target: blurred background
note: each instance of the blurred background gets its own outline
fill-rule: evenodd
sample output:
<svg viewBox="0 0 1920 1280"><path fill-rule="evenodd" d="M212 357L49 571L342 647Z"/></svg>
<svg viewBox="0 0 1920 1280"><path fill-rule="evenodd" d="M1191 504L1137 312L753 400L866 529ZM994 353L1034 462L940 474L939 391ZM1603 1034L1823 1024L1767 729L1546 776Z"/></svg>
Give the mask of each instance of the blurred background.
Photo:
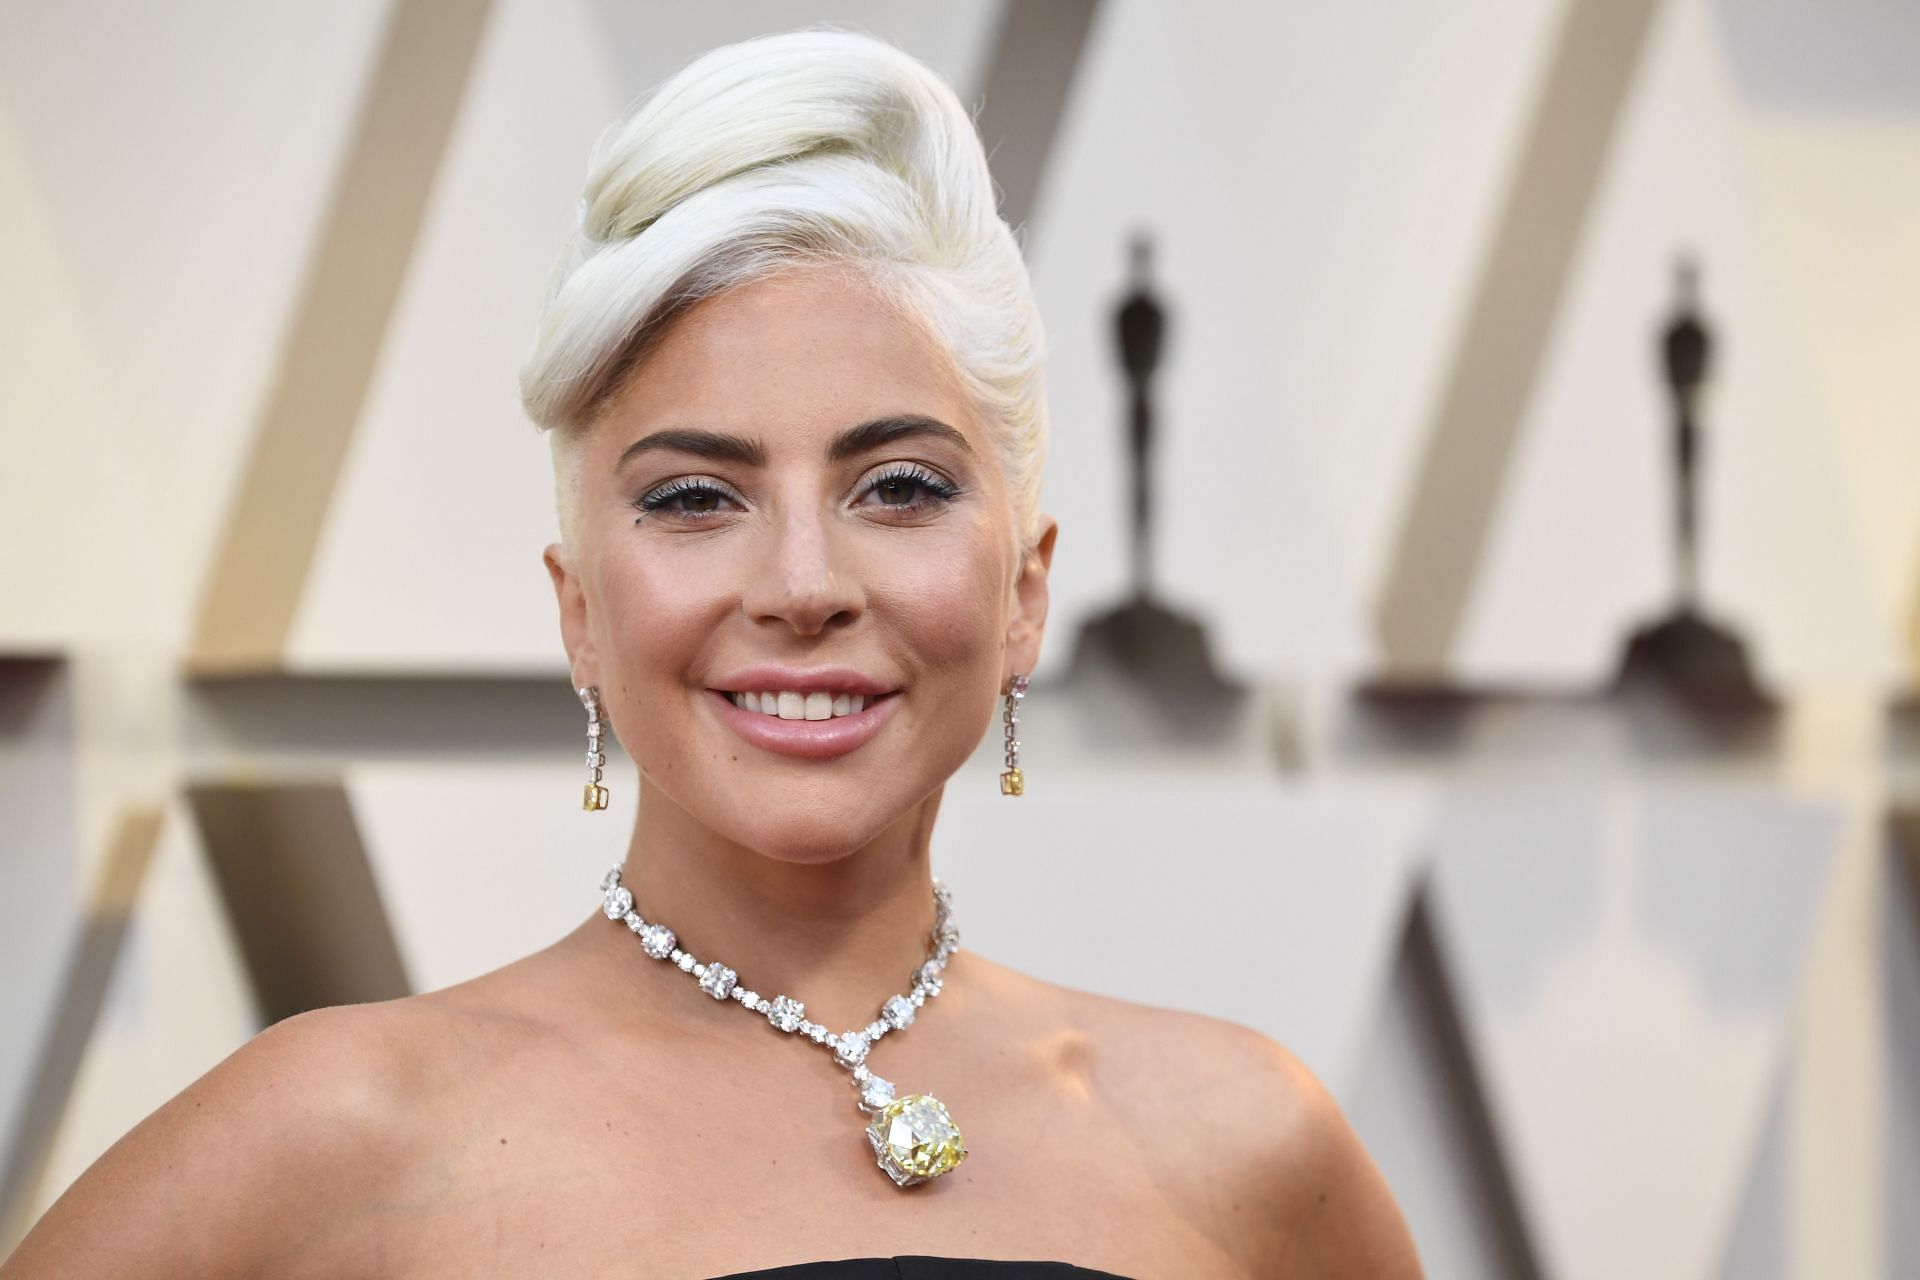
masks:
<svg viewBox="0 0 1920 1280"><path fill-rule="evenodd" d="M1059 983L1243 1021L1290 1045L1331 1087L1386 1171L1434 1277L1896 1277L1920 1267L1920 278L1920 6L1903 0L1459 0L1446 6L1047 0L673 4L652 0L337 0L324 4L17 0L0 11L0 1204L0 1253L116 1137L267 1023L303 1008L445 986L546 944L587 915L633 821L631 764L612 757L609 813L579 810L584 714L571 689L540 549L557 535L546 444L519 414L515 376L598 129L688 58L722 42L826 19L890 38L943 72L976 113L1051 332L1052 463L1043 507L1061 520L1048 651L1022 715L1026 797L1001 798L997 733L949 786L934 853L973 949Z"/></svg>

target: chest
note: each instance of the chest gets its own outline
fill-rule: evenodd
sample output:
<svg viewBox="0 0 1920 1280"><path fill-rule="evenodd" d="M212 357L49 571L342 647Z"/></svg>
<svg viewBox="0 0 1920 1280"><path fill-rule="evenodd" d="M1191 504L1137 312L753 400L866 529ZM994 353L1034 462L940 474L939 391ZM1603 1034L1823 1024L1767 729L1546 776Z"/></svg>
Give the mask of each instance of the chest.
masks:
<svg viewBox="0 0 1920 1280"><path fill-rule="evenodd" d="M878 1168L846 1078L827 1062L778 1072L729 1070L718 1062L665 1088L621 1090L513 1089L472 1117L463 1134L422 1160L402 1200L410 1209L390 1220L396 1250L384 1265L416 1274L632 1274L709 1277L809 1260L911 1254L1067 1261L1131 1277L1239 1277L1242 1273L1193 1210L1191 1171L1166 1167L1156 1143L1091 1089L989 1062L901 1073L903 1087L934 1092L950 1108L969 1153L959 1167L927 1184L900 1189Z"/></svg>

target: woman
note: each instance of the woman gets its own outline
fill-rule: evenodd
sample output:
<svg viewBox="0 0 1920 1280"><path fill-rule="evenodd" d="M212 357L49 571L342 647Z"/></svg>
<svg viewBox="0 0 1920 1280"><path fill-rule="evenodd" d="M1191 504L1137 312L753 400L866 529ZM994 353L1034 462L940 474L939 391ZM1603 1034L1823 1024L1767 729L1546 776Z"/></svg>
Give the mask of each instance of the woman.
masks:
<svg viewBox="0 0 1920 1280"><path fill-rule="evenodd" d="M599 912L550 948L458 987L389 1003L321 1010L274 1025L130 1133L58 1202L4 1271L7 1276L715 1276L806 1263L783 1275L1236 1277L1415 1275L1413 1249L1382 1180L1325 1091L1281 1046L1242 1025L1058 988L961 949L928 853L943 786L1017 693L1041 646L1056 525L1036 511L1045 428L1040 320L969 116L947 86L909 56L866 36L812 29L720 48L687 67L603 139L522 380L529 415L551 433L563 540L544 550L574 681L590 711L588 808L605 806L599 746L610 722L637 766L639 820Z"/></svg>

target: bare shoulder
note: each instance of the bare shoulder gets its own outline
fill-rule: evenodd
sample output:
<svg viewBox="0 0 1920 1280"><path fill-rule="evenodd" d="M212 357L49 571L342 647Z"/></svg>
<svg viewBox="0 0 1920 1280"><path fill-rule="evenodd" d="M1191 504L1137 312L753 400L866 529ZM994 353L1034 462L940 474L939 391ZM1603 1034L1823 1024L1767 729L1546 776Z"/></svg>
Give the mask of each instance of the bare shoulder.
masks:
<svg viewBox="0 0 1920 1280"><path fill-rule="evenodd" d="M437 993L388 1002L321 1009L284 1020L260 1033L130 1131L79 1178L31 1231L0 1273L6 1276L217 1276L233 1274L353 1274L379 1271L378 1239L343 1227L369 1211L406 1172L431 1100L462 1057L459 1045L471 1042L473 1017L461 999Z"/></svg>
<svg viewBox="0 0 1920 1280"><path fill-rule="evenodd" d="M1157 1152L1169 1190L1239 1258L1250 1274L1416 1276L1421 1273L1410 1235L1385 1181L1332 1095L1311 1070L1284 1045L1258 1030L1226 1019L1063 988L1051 988L1087 1035L1102 1095L1148 1150Z"/></svg>

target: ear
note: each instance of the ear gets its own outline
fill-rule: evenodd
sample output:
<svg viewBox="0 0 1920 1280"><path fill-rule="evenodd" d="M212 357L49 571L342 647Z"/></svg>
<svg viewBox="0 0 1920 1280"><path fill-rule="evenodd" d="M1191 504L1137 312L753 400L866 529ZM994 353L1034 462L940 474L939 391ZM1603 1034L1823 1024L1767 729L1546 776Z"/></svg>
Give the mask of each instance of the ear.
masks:
<svg viewBox="0 0 1920 1280"><path fill-rule="evenodd" d="M1040 532L1034 543L1025 549L1014 588L1014 604L1007 639L1007 661L1009 668L1001 677L1003 688L1014 672L1031 672L1036 666L1049 605L1048 575L1059 525L1053 517L1042 515L1040 519Z"/></svg>
<svg viewBox="0 0 1920 1280"><path fill-rule="evenodd" d="M560 543L551 543L544 549L542 558L552 580L559 608L561 634L569 658L574 686L578 688L598 684L599 675L591 638L588 614L580 577L570 552Z"/></svg>

